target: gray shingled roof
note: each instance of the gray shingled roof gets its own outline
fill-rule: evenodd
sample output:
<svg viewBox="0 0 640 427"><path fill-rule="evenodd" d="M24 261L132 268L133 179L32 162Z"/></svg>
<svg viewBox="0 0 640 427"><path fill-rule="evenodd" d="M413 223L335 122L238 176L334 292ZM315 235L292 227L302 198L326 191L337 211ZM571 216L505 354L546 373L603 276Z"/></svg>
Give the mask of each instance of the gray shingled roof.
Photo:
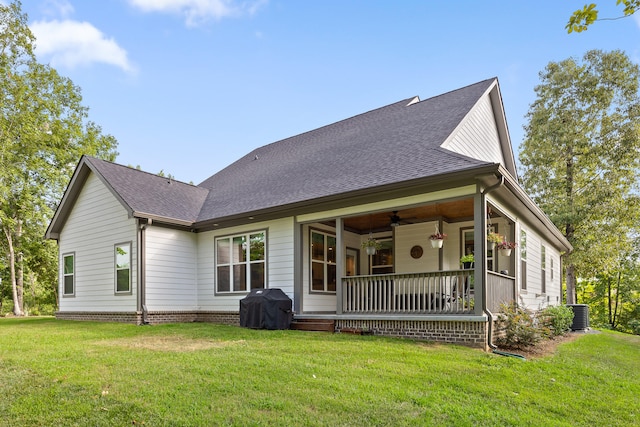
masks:
<svg viewBox="0 0 640 427"><path fill-rule="evenodd" d="M489 163L451 152L440 147L496 79L490 79L416 103L411 103L411 98L305 133L258 148L198 185L208 189L209 193L198 217L199 221L230 216L362 190L484 166Z"/></svg>
<svg viewBox="0 0 640 427"><path fill-rule="evenodd" d="M497 79L490 79L419 102L411 98L311 131L258 148L196 186L187 184L95 158L83 156L73 178L84 181L89 169L93 170L132 214L142 217L153 217L184 225L233 216L342 195L346 197L351 193L446 174L485 167L490 164L440 147ZM69 188L47 232L48 236L56 236L77 196L78 188Z"/></svg>
<svg viewBox="0 0 640 427"><path fill-rule="evenodd" d="M131 212L170 219L175 219L188 222L195 222L198 216L208 192L206 189L177 181L131 168L90 157L83 158L104 179L124 204L128 206Z"/></svg>

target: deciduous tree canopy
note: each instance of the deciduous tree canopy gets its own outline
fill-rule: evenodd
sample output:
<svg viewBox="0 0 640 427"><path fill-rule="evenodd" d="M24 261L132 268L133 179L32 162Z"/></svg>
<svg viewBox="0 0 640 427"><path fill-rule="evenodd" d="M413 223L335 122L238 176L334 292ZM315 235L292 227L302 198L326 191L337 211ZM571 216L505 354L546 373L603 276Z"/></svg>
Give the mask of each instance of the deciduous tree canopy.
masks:
<svg viewBox="0 0 640 427"><path fill-rule="evenodd" d="M33 52L34 38L27 25L27 17L21 11L20 1L6 5L0 4L0 222L1 231L0 245L2 261L9 269L7 283L11 283L15 315L23 314L24 274L28 274L32 283L38 283L38 277L51 269L42 267L50 256L42 242L45 228L79 158L83 154L115 159L117 142L112 136L102 134L100 127L88 120L88 108L82 105L80 89L69 79L59 75L55 69L37 62ZM49 273L49 281L56 275Z"/></svg>
<svg viewBox="0 0 640 427"><path fill-rule="evenodd" d="M586 53L581 61L572 58L559 62L550 62L540 76L541 82L535 89L537 96L528 113L529 122L525 127L526 135L521 147L522 178L525 188L574 246L574 252L565 257L567 301L574 304L576 277L590 278L600 274L614 274L624 264L634 231L639 229L638 177L640 166L640 101L638 93L640 73L638 67L621 51L605 52L593 50Z"/></svg>
<svg viewBox="0 0 640 427"><path fill-rule="evenodd" d="M586 5L581 9L574 11L565 27L568 33L586 31L590 25L599 20L615 20L633 15L637 11L640 9L640 0L616 0L616 5L623 5L623 15L621 16L610 18L599 18L599 12L595 3L593 3Z"/></svg>

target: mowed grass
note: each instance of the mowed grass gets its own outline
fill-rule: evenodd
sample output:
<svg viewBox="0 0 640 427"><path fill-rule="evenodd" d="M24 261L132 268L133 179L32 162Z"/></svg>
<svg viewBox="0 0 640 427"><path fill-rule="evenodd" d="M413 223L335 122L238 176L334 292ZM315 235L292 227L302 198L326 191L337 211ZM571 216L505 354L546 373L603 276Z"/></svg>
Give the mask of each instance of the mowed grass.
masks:
<svg viewBox="0 0 640 427"><path fill-rule="evenodd" d="M608 332L588 334L560 346L553 356L523 361L463 347L376 337L292 331L250 330L236 327L202 323L143 326L107 323L57 321L52 318L0 319L0 426L225 426L291 425L302 426L569 426L640 426L640 337Z"/></svg>

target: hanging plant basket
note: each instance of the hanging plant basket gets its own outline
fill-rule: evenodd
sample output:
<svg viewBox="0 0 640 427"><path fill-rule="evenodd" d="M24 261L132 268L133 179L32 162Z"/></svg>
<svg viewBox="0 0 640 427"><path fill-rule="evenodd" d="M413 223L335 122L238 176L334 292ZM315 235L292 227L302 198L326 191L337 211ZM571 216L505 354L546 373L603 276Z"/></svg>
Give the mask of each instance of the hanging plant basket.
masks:
<svg viewBox="0 0 640 427"><path fill-rule="evenodd" d="M511 255L512 249L510 248L505 248L503 249L499 249L500 254L503 256L507 256L507 257Z"/></svg>
<svg viewBox="0 0 640 427"><path fill-rule="evenodd" d="M367 255L372 256L376 254L377 250L381 249L382 247L381 243L374 239L371 233L370 232L368 239L361 244L362 248L366 250Z"/></svg>
<svg viewBox="0 0 640 427"><path fill-rule="evenodd" d="M438 249L443 247L443 239L431 239L431 244L432 248L436 248Z"/></svg>
<svg viewBox="0 0 640 427"><path fill-rule="evenodd" d="M512 251L517 245L517 243L513 242L502 241L502 242L497 244L497 249L498 247L499 253L503 256L510 256Z"/></svg>
<svg viewBox="0 0 640 427"><path fill-rule="evenodd" d="M440 232L437 225L435 227L435 233L431 235L430 236L430 237L432 248L436 248L438 249L443 247L443 242L447 235L443 233L440 233Z"/></svg>

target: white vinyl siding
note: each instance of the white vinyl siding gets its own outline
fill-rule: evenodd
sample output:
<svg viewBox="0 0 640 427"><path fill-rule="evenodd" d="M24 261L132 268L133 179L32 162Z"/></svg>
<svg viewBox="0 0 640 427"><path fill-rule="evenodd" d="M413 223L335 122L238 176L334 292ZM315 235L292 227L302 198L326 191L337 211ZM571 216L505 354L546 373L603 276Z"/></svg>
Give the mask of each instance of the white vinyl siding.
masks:
<svg viewBox="0 0 640 427"><path fill-rule="evenodd" d="M197 310L197 237L194 233L172 229L151 226L146 228L146 303L148 311L171 310Z"/></svg>
<svg viewBox="0 0 640 427"><path fill-rule="evenodd" d="M460 154L481 160L505 165L502 152L495 117L492 108L489 96L485 96L478 103L465 119L464 119L452 138L444 142L441 147Z"/></svg>
<svg viewBox="0 0 640 427"><path fill-rule="evenodd" d="M130 271L132 293L125 295L116 295L114 288L115 279L114 256L114 245L126 241L136 242L136 227L135 220L129 217L125 209L99 179L94 174L90 173L60 234L59 247L59 254L75 253L75 298L60 298L60 311L94 311L133 312L137 309L136 288L136 263L132 262ZM131 260L136 260L137 254L136 244L131 245ZM62 288L59 295L63 295Z"/></svg>
<svg viewBox="0 0 640 427"><path fill-rule="evenodd" d="M239 308L239 300L245 297L247 293L238 293L216 294L215 271L215 243L216 237L220 237L253 232L260 230L266 230L267 248L266 282L268 287L282 289L292 300L294 289L294 256L293 249L294 243L292 218L284 218L279 220L262 222L246 226L233 227L218 231L203 232L197 234L198 272L197 277L198 283L197 287L199 309L204 310L238 312Z"/></svg>

